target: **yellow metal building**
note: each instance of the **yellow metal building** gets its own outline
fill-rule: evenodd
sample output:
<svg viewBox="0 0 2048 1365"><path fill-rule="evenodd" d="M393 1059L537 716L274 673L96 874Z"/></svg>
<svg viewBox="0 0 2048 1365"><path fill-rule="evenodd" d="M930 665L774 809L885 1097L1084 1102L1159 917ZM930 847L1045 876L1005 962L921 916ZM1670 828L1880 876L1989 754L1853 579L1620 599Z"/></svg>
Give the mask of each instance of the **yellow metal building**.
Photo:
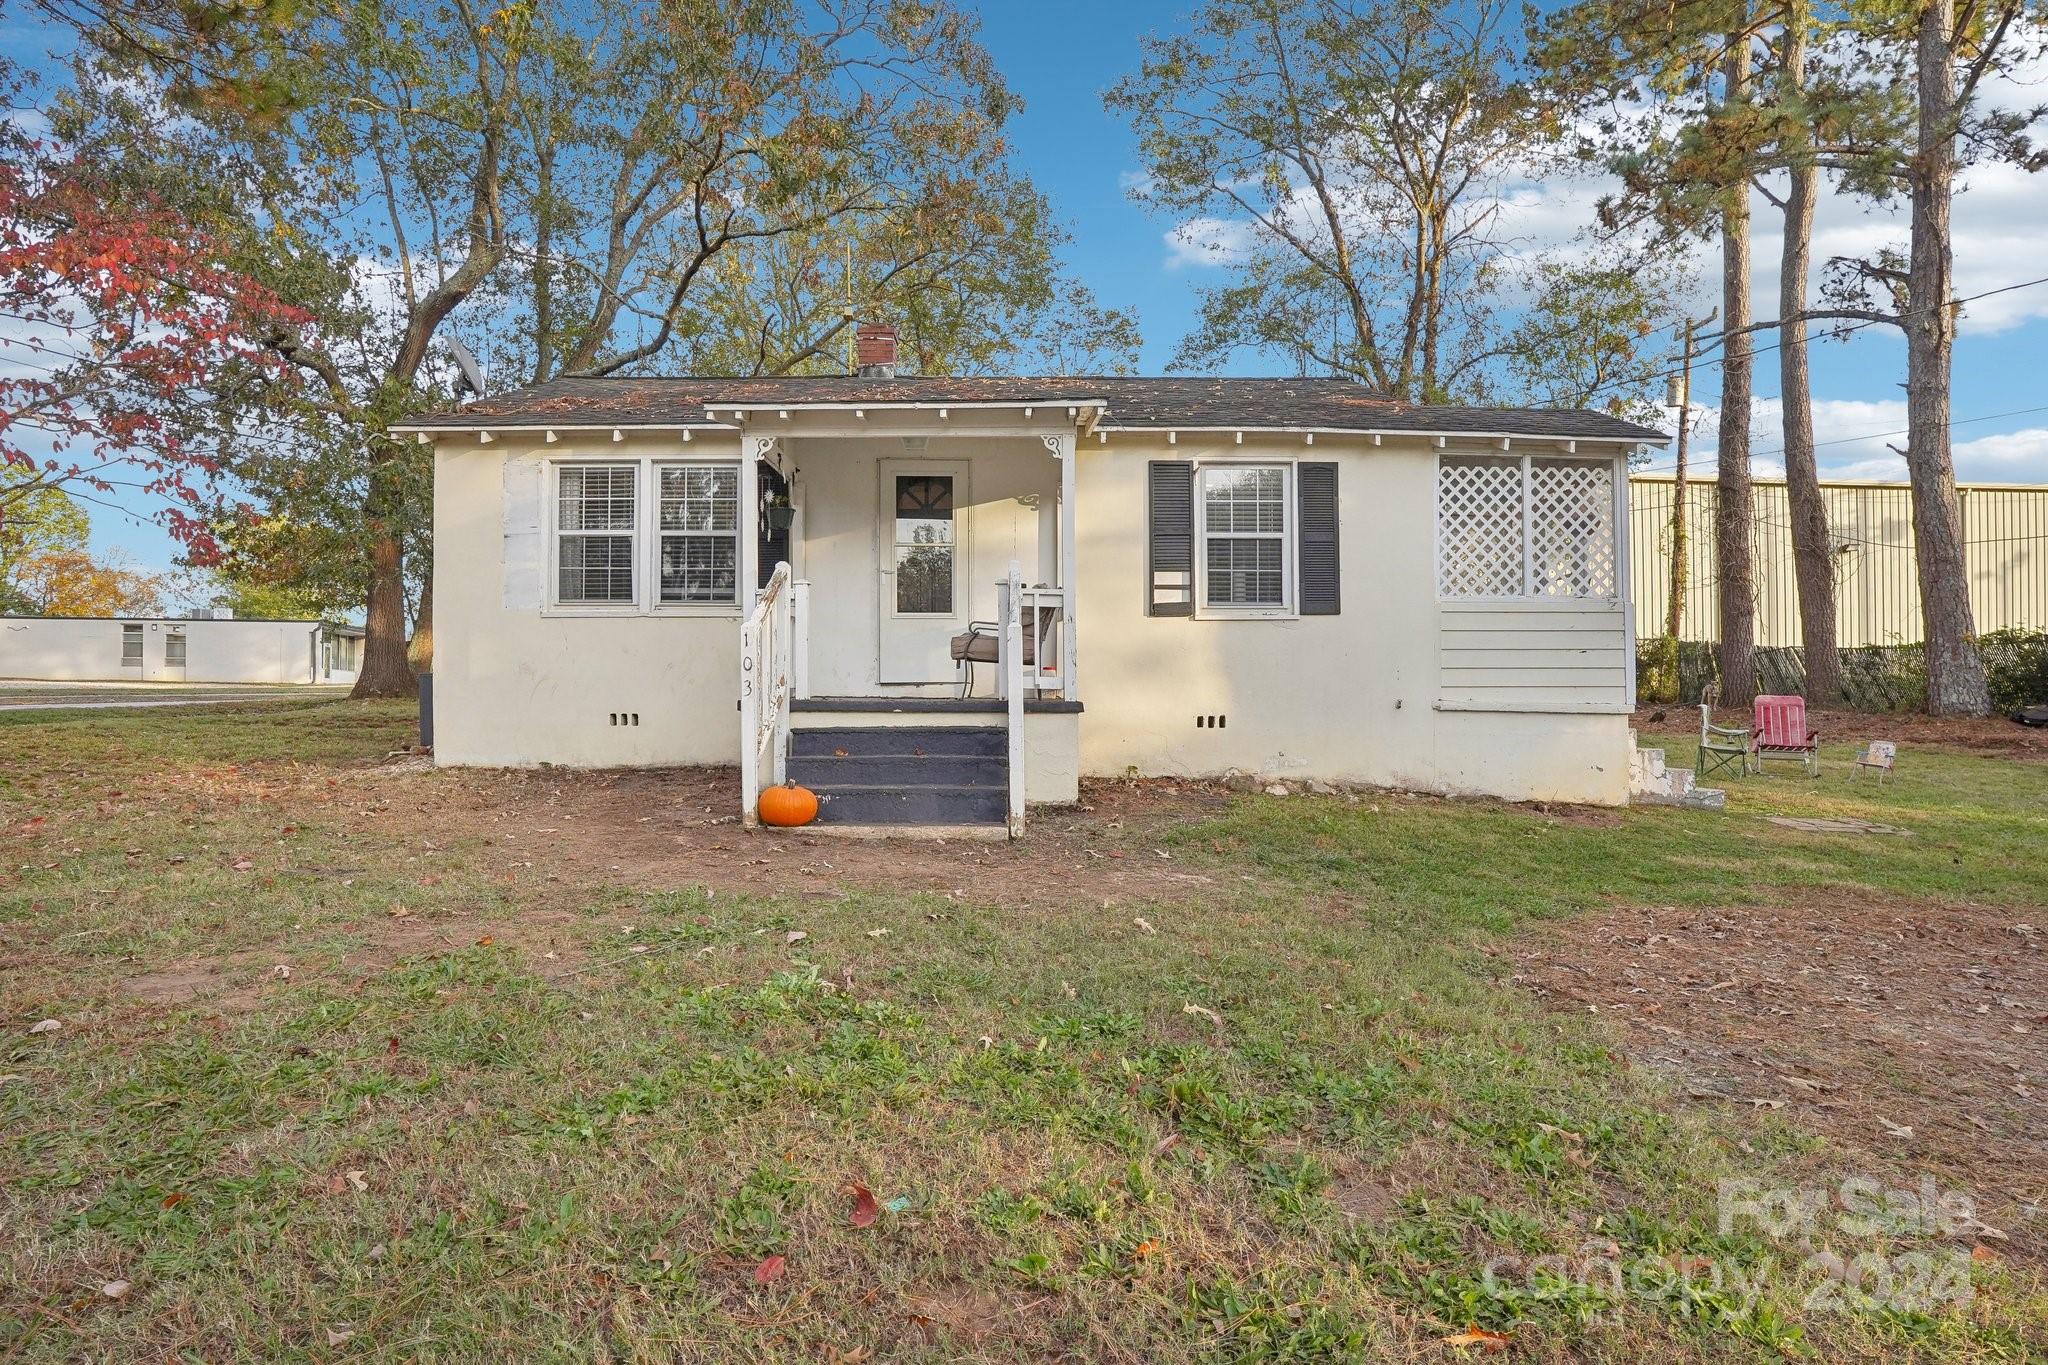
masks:
<svg viewBox="0 0 2048 1365"><path fill-rule="evenodd" d="M1904 483L1823 483L1835 553L1841 646L1913 643L1923 637L1914 555L1910 487ZM2015 626L2048 630L2048 485L1959 485L1976 625L1981 633ZM1758 618L1758 646L1799 645L1800 633L1787 489L1781 478L1755 482ZM1663 635L1669 584L1674 478L1664 473L1631 478L1631 567L1638 638ZM1711 481L1688 480L1686 489L1688 581L1680 634L1684 640L1713 640L1719 631L1713 523L1717 489Z"/></svg>

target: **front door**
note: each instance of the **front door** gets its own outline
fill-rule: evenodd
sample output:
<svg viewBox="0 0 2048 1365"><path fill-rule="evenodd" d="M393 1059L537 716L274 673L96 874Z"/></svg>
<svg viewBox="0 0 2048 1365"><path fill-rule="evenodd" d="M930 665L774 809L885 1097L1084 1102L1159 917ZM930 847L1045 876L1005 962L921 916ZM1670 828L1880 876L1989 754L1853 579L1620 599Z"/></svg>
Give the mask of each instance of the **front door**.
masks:
<svg viewBox="0 0 2048 1365"><path fill-rule="evenodd" d="M967 464L959 462L893 460L880 463L880 546L879 681L885 685L948 683L958 676L950 657L950 638L965 630L968 618L968 538L964 510L968 504Z"/></svg>

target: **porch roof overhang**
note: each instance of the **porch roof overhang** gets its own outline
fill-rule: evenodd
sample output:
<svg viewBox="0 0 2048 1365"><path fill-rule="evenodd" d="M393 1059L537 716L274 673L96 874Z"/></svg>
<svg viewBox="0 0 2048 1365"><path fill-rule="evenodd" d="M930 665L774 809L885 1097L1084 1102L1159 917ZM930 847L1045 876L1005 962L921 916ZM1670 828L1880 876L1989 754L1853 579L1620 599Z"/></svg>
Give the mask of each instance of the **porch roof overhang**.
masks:
<svg viewBox="0 0 2048 1365"><path fill-rule="evenodd" d="M777 432L821 434L844 423L844 435L910 425L926 429L1007 428L1020 434L1076 429L1105 443L1110 434L1236 433L1312 441L1318 435L1370 439L1429 439L1441 447L1453 442L1585 444L1603 450L1666 443L1665 433L1603 413L1571 409L1505 408L1412 404L1386 398L1347 380L1111 377L1075 378L969 377L726 379L565 379L481 399L456 411L420 415L392 429L425 441L441 433L590 431Z"/></svg>

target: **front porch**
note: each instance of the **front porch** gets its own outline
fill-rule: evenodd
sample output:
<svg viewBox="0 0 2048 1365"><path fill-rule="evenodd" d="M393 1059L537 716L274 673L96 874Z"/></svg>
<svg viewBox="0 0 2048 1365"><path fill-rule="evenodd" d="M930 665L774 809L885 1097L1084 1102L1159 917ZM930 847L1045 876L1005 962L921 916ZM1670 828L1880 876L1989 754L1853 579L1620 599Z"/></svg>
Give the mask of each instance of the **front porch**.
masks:
<svg viewBox="0 0 2048 1365"><path fill-rule="evenodd" d="M751 825L763 786L792 779L819 792L821 825L989 824L1020 833L1029 804L1072 802L1078 784L1080 699L1076 673L1074 448L1084 408L951 408L909 404L895 407L719 410L719 417L742 425L740 581L758 584L741 635L742 806Z"/></svg>

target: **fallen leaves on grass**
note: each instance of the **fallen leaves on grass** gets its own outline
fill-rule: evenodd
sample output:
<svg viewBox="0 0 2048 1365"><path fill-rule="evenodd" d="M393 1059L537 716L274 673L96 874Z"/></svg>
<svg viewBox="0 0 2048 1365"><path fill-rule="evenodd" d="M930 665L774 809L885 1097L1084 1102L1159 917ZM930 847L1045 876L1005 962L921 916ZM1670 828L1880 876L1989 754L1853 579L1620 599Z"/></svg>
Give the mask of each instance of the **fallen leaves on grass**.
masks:
<svg viewBox="0 0 2048 1365"><path fill-rule="evenodd" d="M41 1035L54 1033L60 1031L63 1027L62 1021L52 1018L46 1018L35 1023L28 1030L29 1035Z"/></svg>
<svg viewBox="0 0 2048 1365"><path fill-rule="evenodd" d="M99 1291L108 1299L116 1301L123 1300L128 1297L131 1291L131 1283L124 1279L117 1279L102 1284Z"/></svg>
<svg viewBox="0 0 2048 1365"><path fill-rule="evenodd" d="M368 1192L364 1169L350 1169L332 1174L327 1183L327 1193L332 1196L339 1196L351 1188L360 1193Z"/></svg>
<svg viewBox="0 0 2048 1365"><path fill-rule="evenodd" d="M784 1277L787 1269L786 1257L776 1253L765 1258L755 1267L753 1278L756 1285L764 1286Z"/></svg>
<svg viewBox="0 0 2048 1365"><path fill-rule="evenodd" d="M1443 1338L1444 1344L1459 1347L1478 1347L1488 1353L1498 1352L1505 1349L1511 1339L1509 1334L1471 1326L1461 1332L1454 1333Z"/></svg>
<svg viewBox="0 0 2048 1365"><path fill-rule="evenodd" d="M857 1180L846 1187L846 1191L854 1200L849 1216L850 1225L859 1228L865 1228L875 1223L879 1217L880 1205L871 1189Z"/></svg>

